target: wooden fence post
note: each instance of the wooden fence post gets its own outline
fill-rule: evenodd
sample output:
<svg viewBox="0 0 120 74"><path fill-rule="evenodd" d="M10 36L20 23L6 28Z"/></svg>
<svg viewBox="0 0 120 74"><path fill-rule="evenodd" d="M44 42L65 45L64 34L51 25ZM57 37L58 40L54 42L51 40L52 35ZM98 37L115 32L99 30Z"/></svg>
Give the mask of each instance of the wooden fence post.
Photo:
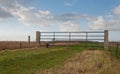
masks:
<svg viewBox="0 0 120 74"><path fill-rule="evenodd" d="M30 48L30 36L28 36L28 48Z"/></svg>
<svg viewBox="0 0 120 74"><path fill-rule="evenodd" d="M36 42L39 43L39 47L40 45L40 32L38 30L36 33Z"/></svg>
<svg viewBox="0 0 120 74"><path fill-rule="evenodd" d="M88 32L86 32L86 48L88 45Z"/></svg>
<svg viewBox="0 0 120 74"><path fill-rule="evenodd" d="M116 51L115 52L115 56L117 57L118 50L119 44L117 41Z"/></svg>
<svg viewBox="0 0 120 74"><path fill-rule="evenodd" d="M20 41L19 43L19 47L22 48L22 45Z"/></svg>
<svg viewBox="0 0 120 74"><path fill-rule="evenodd" d="M105 30L104 33L104 49L107 50L108 50L108 30Z"/></svg>

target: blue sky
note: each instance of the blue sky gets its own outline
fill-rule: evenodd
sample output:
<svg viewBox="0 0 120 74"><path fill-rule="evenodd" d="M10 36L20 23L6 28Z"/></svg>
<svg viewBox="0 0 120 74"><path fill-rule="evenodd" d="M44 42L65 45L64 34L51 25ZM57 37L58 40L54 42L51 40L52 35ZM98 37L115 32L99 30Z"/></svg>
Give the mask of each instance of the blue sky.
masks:
<svg viewBox="0 0 120 74"><path fill-rule="evenodd" d="M105 15L109 13L112 9L118 5L119 5L120 1L118 0L58 0L60 1L56 0L35 0L32 5L38 8L39 9L45 10L49 10L55 14L68 13L75 12L83 14L87 14L92 16L96 16Z"/></svg>
<svg viewBox="0 0 120 74"><path fill-rule="evenodd" d="M0 25L0 41L15 40L13 41L19 40L17 41L27 40L27 36L30 35L32 38L32 40L35 40L35 32L38 31L68 31L72 32L73 31L77 31L98 30L103 30L107 29L114 32L110 32L110 40L119 40L120 36L118 33L120 34L120 33L118 30L120 30L120 21L119 23L120 17L120 0L0 0ZM113 31L113 30L117 30L117 31ZM106 24L107 26L107 27L105 26Z"/></svg>

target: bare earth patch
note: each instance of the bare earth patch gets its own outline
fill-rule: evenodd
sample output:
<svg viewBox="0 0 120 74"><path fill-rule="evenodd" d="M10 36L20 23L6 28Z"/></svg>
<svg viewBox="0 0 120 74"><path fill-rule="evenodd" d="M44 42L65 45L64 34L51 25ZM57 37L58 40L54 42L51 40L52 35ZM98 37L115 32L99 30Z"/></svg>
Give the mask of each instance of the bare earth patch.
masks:
<svg viewBox="0 0 120 74"><path fill-rule="evenodd" d="M75 56L67 60L63 66L58 68L58 67L56 68L44 71L37 72L36 74L120 74L120 64L118 59L112 57L109 53L105 51L95 50L86 50L81 53L76 54Z"/></svg>

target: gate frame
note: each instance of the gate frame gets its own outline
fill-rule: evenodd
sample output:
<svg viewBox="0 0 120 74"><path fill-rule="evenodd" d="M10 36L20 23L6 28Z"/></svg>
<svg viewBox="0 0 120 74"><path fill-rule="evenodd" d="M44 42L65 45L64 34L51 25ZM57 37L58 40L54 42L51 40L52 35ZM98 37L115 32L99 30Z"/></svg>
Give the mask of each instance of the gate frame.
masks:
<svg viewBox="0 0 120 74"><path fill-rule="evenodd" d="M44 32L36 31L36 41L39 45L40 47L41 41L41 33L53 33L54 38L55 37L55 33L69 33L69 42L71 38L71 33L78 33L76 32ZM104 50L108 50L109 43L108 40L108 30L104 30L103 34L104 32L104 40L103 38L104 42ZM100 33L98 32L93 31L93 32L82 32L84 33L86 33L86 42L87 44L88 34L89 33ZM83 33L81 32L79 32L81 33ZM101 33L102 33L102 32L101 31Z"/></svg>

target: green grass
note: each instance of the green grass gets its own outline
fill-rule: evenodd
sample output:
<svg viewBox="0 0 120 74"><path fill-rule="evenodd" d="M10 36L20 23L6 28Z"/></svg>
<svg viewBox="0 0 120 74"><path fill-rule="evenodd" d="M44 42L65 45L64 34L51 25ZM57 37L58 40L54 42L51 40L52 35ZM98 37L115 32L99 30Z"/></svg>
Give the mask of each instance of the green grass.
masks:
<svg viewBox="0 0 120 74"><path fill-rule="evenodd" d="M113 55L117 57L120 57L120 48L117 49L117 51L115 46L109 46L109 50L111 53Z"/></svg>
<svg viewBox="0 0 120 74"><path fill-rule="evenodd" d="M83 47L78 47L73 46L69 47L52 47L47 49L47 48L34 49L30 50L29 49L12 51L9 50L3 51L0 52L0 74L34 74L36 71L43 70L55 67L56 66L62 65L66 59L70 57L74 54L81 51L82 49L83 51Z"/></svg>
<svg viewBox="0 0 120 74"><path fill-rule="evenodd" d="M91 50L96 49L103 50L103 47L98 44L94 43L91 43L86 46L86 43L83 43L78 45L62 46L55 46L48 48L40 47L42 48L30 49L24 49L8 50L0 51L0 74L33 74L37 72L38 71L45 70L59 66L63 65L66 60L71 57L75 54L81 52L82 50L89 49L93 49ZM113 49L111 46L110 51L113 52L114 47ZM120 55L120 51L119 54L117 55ZM91 46L93 47L90 47Z"/></svg>
<svg viewBox="0 0 120 74"><path fill-rule="evenodd" d="M96 51L96 49L100 50L104 50L104 44L94 43L88 43L88 45L85 44L87 43L83 43L78 46L84 46L82 47L86 46L87 49L95 49ZM120 48L119 46L116 52L116 46L109 46L109 52L113 55L119 57L120 57Z"/></svg>

